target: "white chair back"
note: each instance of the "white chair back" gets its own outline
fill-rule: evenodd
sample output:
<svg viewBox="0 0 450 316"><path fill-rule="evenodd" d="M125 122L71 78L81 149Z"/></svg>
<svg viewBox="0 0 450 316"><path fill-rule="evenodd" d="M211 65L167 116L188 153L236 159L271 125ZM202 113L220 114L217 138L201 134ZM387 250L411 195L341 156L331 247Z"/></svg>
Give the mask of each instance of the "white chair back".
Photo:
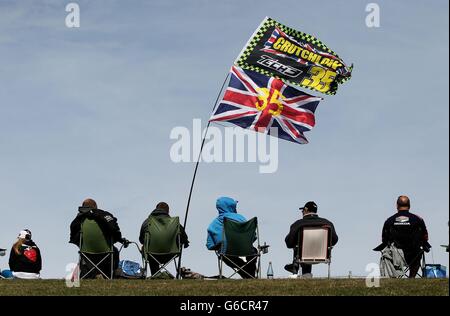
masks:
<svg viewBox="0 0 450 316"><path fill-rule="evenodd" d="M329 229L325 227L313 227L309 228L303 228L302 249L300 261L303 262L328 262L330 258L329 257Z"/></svg>

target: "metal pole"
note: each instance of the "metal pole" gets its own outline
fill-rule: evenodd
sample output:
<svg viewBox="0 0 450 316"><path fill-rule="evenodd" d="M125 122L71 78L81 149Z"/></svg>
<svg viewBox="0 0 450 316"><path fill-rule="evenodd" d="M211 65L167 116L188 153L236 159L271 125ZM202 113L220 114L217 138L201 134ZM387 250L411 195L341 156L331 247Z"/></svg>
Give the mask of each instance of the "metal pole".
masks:
<svg viewBox="0 0 450 316"><path fill-rule="evenodd" d="M183 228L186 230L187 220L191 201L194 187L197 173L199 166L202 153L205 143L208 131L211 124L209 120L203 137L200 150L194 171L194 174L192 180L186 209ZM229 76L229 74L228 73L223 83L214 103L213 110L213 112L216 107L225 85ZM181 270L181 260L182 256L183 246L181 245L180 249L180 253L178 263L177 279L180 278Z"/></svg>

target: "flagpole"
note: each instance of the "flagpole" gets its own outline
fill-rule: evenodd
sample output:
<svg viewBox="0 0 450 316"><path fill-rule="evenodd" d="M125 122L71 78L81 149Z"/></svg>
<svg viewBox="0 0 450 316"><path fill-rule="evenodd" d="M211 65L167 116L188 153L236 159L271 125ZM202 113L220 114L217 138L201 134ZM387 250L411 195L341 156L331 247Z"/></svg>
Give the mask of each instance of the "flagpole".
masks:
<svg viewBox="0 0 450 316"><path fill-rule="evenodd" d="M208 131L212 122L208 120L208 122L202 141L199 154L196 163L190 189L185 215L183 227L186 231L187 220L191 201L194 187L197 174L201 158L202 153L205 143ZM228 73L215 100L212 112L214 113L214 110L216 107L225 85L230 74ZM181 270L181 262L183 247L184 246L180 245L180 253L178 263L177 280L180 276Z"/></svg>

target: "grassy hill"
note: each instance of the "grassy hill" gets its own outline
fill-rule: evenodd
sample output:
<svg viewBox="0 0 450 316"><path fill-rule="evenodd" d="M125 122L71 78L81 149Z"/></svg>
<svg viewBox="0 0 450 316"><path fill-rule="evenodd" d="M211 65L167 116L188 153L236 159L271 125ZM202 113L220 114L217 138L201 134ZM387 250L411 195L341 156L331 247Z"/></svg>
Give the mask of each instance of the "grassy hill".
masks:
<svg viewBox="0 0 450 316"><path fill-rule="evenodd" d="M448 279L416 279L412 280L404 279L382 279L379 288L367 288L364 279L297 279L282 279L268 280L261 280L121 280L108 281L104 280L87 280L82 282L80 288L67 288L64 280L37 280L33 281L15 280L0 280L0 296L16 295L18 292L22 295L54 295L58 296L77 295L140 295L161 296L170 295L193 296L201 295L210 296L215 296L219 295L232 296L260 295L264 296L293 295L297 296L306 295L343 295L347 296L351 295L366 296L381 295L444 296L449 296L449 284Z"/></svg>

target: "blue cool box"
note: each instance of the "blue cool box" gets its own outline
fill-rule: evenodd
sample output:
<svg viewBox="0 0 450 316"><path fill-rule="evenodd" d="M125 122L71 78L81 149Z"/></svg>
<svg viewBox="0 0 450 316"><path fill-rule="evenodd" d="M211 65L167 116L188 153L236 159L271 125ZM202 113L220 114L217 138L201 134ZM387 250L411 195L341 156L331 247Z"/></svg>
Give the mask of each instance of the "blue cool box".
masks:
<svg viewBox="0 0 450 316"><path fill-rule="evenodd" d="M425 278L446 278L446 267L439 264L427 264L423 270L423 274Z"/></svg>

